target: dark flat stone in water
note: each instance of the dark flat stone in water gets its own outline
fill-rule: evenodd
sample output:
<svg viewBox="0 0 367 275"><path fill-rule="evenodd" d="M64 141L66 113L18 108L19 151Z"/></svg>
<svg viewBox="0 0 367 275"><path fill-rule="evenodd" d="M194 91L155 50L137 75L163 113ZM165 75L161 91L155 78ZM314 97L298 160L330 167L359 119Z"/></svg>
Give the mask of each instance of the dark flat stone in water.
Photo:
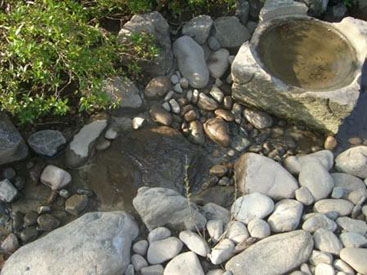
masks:
<svg viewBox="0 0 367 275"><path fill-rule="evenodd" d="M131 202L140 186L156 186L174 189L183 194L185 193L185 186L184 182L185 174L185 164L189 166L188 171L188 177L190 184L190 192L195 193L200 190L202 180L208 173L211 164L202 148L192 144L185 139L178 131L168 127L156 127L154 128L147 128L132 132L115 140L109 149L96 155L89 165L79 171L79 178L86 183L87 187L95 191L100 202L99 210L123 210L134 212Z"/></svg>
<svg viewBox="0 0 367 275"><path fill-rule="evenodd" d="M258 47L259 56L268 71L274 76L288 84L302 88L314 90L329 90L333 88L339 88L349 84L353 80L355 69L355 55L354 50L347 41L342 34L332 27L316 21L300 19L294 19L276 23L262 34Z"/></svg>

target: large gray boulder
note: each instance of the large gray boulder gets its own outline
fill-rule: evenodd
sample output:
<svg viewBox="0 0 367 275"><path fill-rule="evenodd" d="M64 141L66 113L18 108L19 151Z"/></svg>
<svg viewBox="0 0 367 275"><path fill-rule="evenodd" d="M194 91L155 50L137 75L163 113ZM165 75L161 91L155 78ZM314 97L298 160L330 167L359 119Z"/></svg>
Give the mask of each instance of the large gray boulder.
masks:
<svg viewBox="0 0 367 275"><path fill-rule="evenodd" d="M153 77L167 74L171 69L173 65L173 55L171 49L171 44L169 30L169 25L162 15L159 12L155 11L150 13L135 15L127 22L119 32L119 36L121 43L126 43L132 34L145 33L153 36L156 44L160 51L156 57L152 60L138 60L138 64L141 66L143 71ZM131 61L129 56L123 56L123 62L127 63Z"/></svg>
<svg viewBox="0 0 367 275"><path fill-rule="evenodd" d="M6 164L26 158L28 154L28 148L23 139L18 131L12 123L6 114L0 111L0 165Z"/></svg>
<svg viewBox="0 0 367 275"><path fill-rule="evenodd" d="M269 275L284 274L300 265L308 260L311 254L313 247L313 240L311 234L302 230L293 231L293 232L278 234L264 239L248 248L243 252L229 260L226 265L226 270L231 271L233 275L248 275L256 274Z"/></svg>
<svg viewBox="0 0 367 275"><path fill-rule="evenodd" d="M157 187L153 188L145 187L141 187L133 201L133 205L136 210L149 230L162 226L166 226L176 230L181 230L185 229L190 230L201 229L205 227L206 223L206 219L199 211L195 203L191 202L176 191L170 189Z"/></svg>
<svg viewBox="0 0 367 275"><path fill-rule="evenodd" d="M285 198L293 198L298 187L298 184L294 177L278 163L271 159L254 153L244 153L236 162L234 168L236 182L240 191L246 194L248 193L259 192L265 194L274 199L277 200Z"/></svg>
<svg viewBox="0 0 367 275"><path fill-rule="evenodd" d="M89 213L66 225L53 231L44 237L20 248L6 261L1 273L3 275L25 275L76 274L89 274L110 275L123 274L130 262L130 255L131 243L138 235L139 231L136 223L129 215L124 212L96 212Z"/></svg>
<svg viewBox="0 0 367 275"><path fill-rule="evenodd" d="M173 52L177 60L178 67L183 76L189 80L189 84L194 88L204 88L208 84L209 78L209 71L205 59L205 55L202 47L189 36L185 35L176 40L173 45Z"/></svg>

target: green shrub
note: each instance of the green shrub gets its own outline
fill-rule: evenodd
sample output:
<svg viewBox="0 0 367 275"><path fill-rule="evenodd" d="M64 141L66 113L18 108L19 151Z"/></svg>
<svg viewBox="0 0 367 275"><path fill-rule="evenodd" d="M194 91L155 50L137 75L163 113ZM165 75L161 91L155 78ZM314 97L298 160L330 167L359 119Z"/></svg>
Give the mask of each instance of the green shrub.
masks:
<svg viewBox="0 0 367 275"><path fill-rule="evenodd" d="M0 13L0 99L1 109L9 112L16 116L21 123L31 122L38 118L48 114L57 115L64 115L71 111L93 111L113 107L116 103L111 101L101 90L103 80L111 76L121 74L122 70L116 66L122 54L129 54L138 58L153 58L157 52L153 44L152 38L144 34L132 36L131 42L124 45L119 44L116 36L108 33L100 28L97 21L93 20L93 11L74 1L42 0L27 4L21 1L11 4L10 11ZM130 65L136 71L138 67Z"/></svg>
<svg viewBox="0 0 367 275"><path fill-rule="evenodd" d="M103 30L99 25L101 19L111 17L120 18L124 16L131 16L135 13L150 11L154 9L163 10L174 16L189 11L193 14L204 13L221 5L232 6L235 0L222 0L218 1L210 0L113 0L37 0L33 1L13 0L0 0L0 109L11 113L22 123L28 123L46 115L62 115L79 112L91 112L116 106L118 102L111 102L110 98L101 91L103 81L109 77L126 73L139 75L140 71L137 60L154 58L158 52L153 37L145 34L131 34L130 41L119 42L116 35ZM118 65L121 55L128 55L131 62L123 67Z"/></svg>

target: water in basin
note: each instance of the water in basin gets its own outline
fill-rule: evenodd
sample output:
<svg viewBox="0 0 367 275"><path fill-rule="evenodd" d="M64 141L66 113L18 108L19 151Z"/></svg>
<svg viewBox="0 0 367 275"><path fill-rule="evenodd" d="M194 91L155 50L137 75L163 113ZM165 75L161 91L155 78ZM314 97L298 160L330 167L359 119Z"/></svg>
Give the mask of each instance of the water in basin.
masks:
<svg viewBox="0 0 367 275"><path fill-rule="evenodd" d="M257 49L260 58L265 68L271 74L286 83L295 86L311 90L328 90L342 87L348 84L353 80L355 68L355 55L353 49L345 38L336 30L328 25L313 20L297 19L286 20L288 21L281 21L271 26L261 35Z"/></svg>

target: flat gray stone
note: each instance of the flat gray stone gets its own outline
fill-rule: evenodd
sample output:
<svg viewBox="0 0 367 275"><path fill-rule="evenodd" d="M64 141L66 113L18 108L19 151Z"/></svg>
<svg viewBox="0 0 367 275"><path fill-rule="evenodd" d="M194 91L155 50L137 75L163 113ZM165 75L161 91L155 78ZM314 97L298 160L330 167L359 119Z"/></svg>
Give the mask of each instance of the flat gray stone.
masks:
<svg viewBox="0 0 367 275"><path fill-rule="evenodd" d="M70 183L72 179L70 173L56 166L52 165L48 165L43 171L40 177L40 181L44 184L51 188L53 190L59 190L66 186Z"/></svg>
<svg viewBox="0 0 367 275"><path fill-rule="evenodd" d="M303 210L303 204L295 200L288 199L284 199L276 203L274 211L268 219L268 222L273 233L274 232L285 232L295 230L298 226L300 222L302 216Z"/></svg>
<svg viewBox="0 0 367 275"><path fill-rule="evenodd" d="M335 166L337 170L363 179L367 178L367 146L358 146L349 149L338 155L335 161Z"/></svg>
<svg viewBox="0 0 367 275"><path fill-rule="evenodd" d="M313 247L313 243L312 236L307 232L300 230L291 232L278 234L264 239L253 245L227 262L225 266L227 271L231 271L233 275L240 275L255 274L270 275L283 274L292 270L308 260L311 254Z"/></svg>
<svg viewBox="0 0 367 275"><path fill-rule="evenodd" d="M130 252L132 240L137 237L139 231L135 221L127 214L123 212L94 212L85 215L66 225L51 232L42 238L23 246L14 253L6 262L2 270L2 274L7 275L22 275L26 274L33 275L68 274L95 274L98 269L98 274L105 275L123 274L130 262Z"/></svg>
<svg viewBox="0 0 367 275"><path fill-rule="evenodd" d="M365 247L367 244L367 238L363 235L359 233L355 232L343 232L345 233L341 233L339 237L344 247L355 247L353 248Z"/></svg>
<svg viewBox="0 0 367 275"><path fill-rule="evenodd" d="M12 123L6 114L0 111L0 165L6 164L26 158L28 154L28 148L20 134L16 128Z"/></svg>
<svg viewBox="0 0 367 275"><path fill-rule="evenodd" d="M17 189L13 186L13 184L7 179L3 179L5 180L0 181L0 200L4 202L12 202L18 193Z"/></svg>
<svg viewBox="0 0 367 275"><path fill-rule="evenodd" d="M139 241L135 243L134 242L133 248L132 246L134 252L140 255L145 256L148 248L148 244L149 245L147 240L141 240Z"/></svg>
<svg viewBox="0 0 367 275"><path fill-rule="evenodd" d="M354 205L349 201L341 199L324 199L315 203L314 208L315 212L326 214L330 212L334 212L338 213L339 216L346 216L350 214L352 212Z"/></svg>
<svg viewBox="0 0 367 275"><path fill-rule="evenodd" d="M200 45L195 42L190 36L182 36L174 42L173 47L173 52L177 60L179 70L184 77L188 79L190 86L194 88L204 88L208 84L209 78L209 72L205 60L204 52Z"/></svg>
<svg viewBox="0 0 367 275"><path fill-rule="evenodd" d="M362 180L357 177L344 173L332 173L331 175L333 178L335 187L338 187L343 189L343 194L342 198L345 199L349 200L355 204L359 203L362 197L367 195L366 192L367 194L366 186Z"/></svg>
<svg viewBox="0 0 367 275"><path fill-rule="evenodd" d="M261 219L255 218L250 221L248 225L248 228L250 236L254 238L263 239L269 236L270 236L271 232L269 224L265 221Z"/></svg>
<svg viewBox="0 0 367 275"><path fill-rule="evenodd" d="M197 206L193 203L191 203L191 210L188 206L187 199L174 190L157 187L153 188L145 187L140 187L136 196L133 201L133 205L136 210L149 230L153 229L160 226L167 226L174 229L179 230L185 229L190 230L195 230L197 226L200 229L204 228L206 223L206 218L198 211Z"/></svg>
<svg viewBox="0 0 367 275"><path fill-rule="evenodd" d="M307 206L313 204L314 200L314 199L311 193L307 187L303 187L302 185L302 187L296 190L295 192L295 196L297 200Z"/></svg>
<svg viewBox="0 0 367 275"><path fill-rule="evenodd" d="M367 225L366 221L354 219L347 217L339 217L338 219L337 217L336 223L343 229L349 232L358 232L356 233L366 234L367 232Z"/></svg>
<svg viewBox="0 0 367 275"><path fill-rule="evenodd" d="M112 79L105 81L104 85L103 90L106 94L114 100L120 100L118 107L112 112L120 113L131 111L138 111L142 108L143 102L141 97L141 93L136 86L134 82L127 78L116 77Z"/></svg>
<svg viewBox="0 0 367 275"><path fill-rule="evenodd" d="M209 257L211 261L214 265L222 264L234 255L234 251L235 247L234 243L231 240L227 239L223 239L213 248Z"/></svg>
<svg viewBox="0 0 367 275"><path fill-rule="evenodd" d="M183 26L182 33L183 35L187 35L193 38L196 42L200 44L204 44L206 41L208 37L212 27L213 23L213 21L210 16L206 15L200 15L198 16L193 18Z"/></svg>
<svg viewBox="0 0 367 275"><path fill-rule="evenodd" d="M339 255L340 251L343 247L343 246L339 240L334 233L328 230L321 228L315 232L313 236L315 244L315 248L316 248L321 251L337 255Z"/></svg>
<svg viewBox="0 0 367 275"><path fill-rule="evenodd" d="M195 253L191 252L186 252L177 256L170 261L167 265L165 269L163 274L166 275L204 275L204 272L202 268L199 260Z"/></svg>
<svg viewBox="0 0 367 275"><path fill-rule="evenodd" d="M43 130L33 133L28 139L28 143L31 148L38 154L43 155L50 157L54 156L59 150L63 146L67 143L64 137L60 131L54 130Z"/></svg>
<svg viewBox="0 0 367 275"><path fill-rule="evenodd" d="M158 240L150 243L147 254L147 259L150 264L160 264L175 257L175 256L179 254L183 246L183 244L178 238L174 237L170 237L162 240Z"/></svg>
<svg viewBox="0 0 367 275"><path fill-rule="evenodd" d="M259 192L265 194L273 199L278 200L285 198L294 198L295 192L298 188L298 184L294 177L278 163L271 159L254 153L245 153L237 160L234 167L235 173L235 179L240 191L246 194L248 193Z"/></svg>
<svg viewBox="0 0 367 275"><path fill-rule="evenodd" d="M236 244L241 243L250 237L249 233L245 225L242 223L238 221L233 221L228 225L226 237L232 241Z"/></svg>
<svg viewBox="0 0 367 275"><path fill-rule="evenodd" d="M141 269L148 266L148 264L144 257L138 254L133 254L131 258L131 262L133 265L135 270L139 272L141 271Z"/></svg>
<svg viewBox="0 0 367 275"><path fill-rule="evenodd" d="M333 256L329 253L316 250L313 250L309 261L310 263L311 264L315 266L321 263L332 264L333 260Z"/></svg>
<svg viewBox="0 0 367 275"><path fill-rule="evenodd" d="M209 220L206 225L207 230L210 237L215 242L219 240L224 231L224 224L223 220L219 219L215 219L217 220Z"/></svg>
<svg viewBox="0 0 367 275"><path fill-rule="evenodd" d="M179 235L180 240L186 245L188 249L197 254L200 256L205 257L210 253L210 250L208 245L206 241L196 233L195 233L191 231L181 231Z"/></svg>
<svg viewBox="0 0 367 275"><path fill-rule="evenodd" d="M326 198L329 196L333 189L334 185L333 179L326 169L320 163L314 162L309 162L304 164L301 169L299 175L299 183L300 185L308 188L312 195L315 201Z"/></svg>
<svg viewBox="0 0 367 275"><path fill-rule="evenodd" d="M321 228L326 229L333 232L337 229L337 224L332 220L325 215L319 213L315 213L313 216L308 219L303 223L302 228L304 230L312 233L316 231Z"/></svg>
<svg viewBox="0 0 367 275"><path fill-rule="evenodd" d="M107 125L107 121L103 119L104 120L96 120L88 124L84 125L80 131L74 136L72 141L69 144L66 151L66 161L68 165L73 168L79 167L84 164L85 164L91 154L93 150L93 147L97 139L101 134Z"/></svg>
<svg viewBox="0 0 367 275"><path fill-rule="evenodd" d="M168 228L164 227L158 227L149 232L147 239L148 238L149 243L153 243L152 242L165 239L171 236L171 232Z"/></svg>
<svg viewBox="0 0 367 275"><path fill-rule="evenodd" d="M228 68L229 66L228 58L230 54L228 50L226 49L218 49L220 50L216 51L209 56L208 63L208 67L211 77L218 79L222 77Z"/></svg>
<svg viewBox="0 0 367 275"><path fill-rule="evenodd" d="M207 220L219 219L223 220L224 223L227 223L229 221L230 217L230 211L225 208L214 203L208 202L210 203L205 204L201 209L203 215L205 216Z"/></svg>
<svg viewBox="0 0 367 275"><path fill-rule="evenodd" d="M162 265L150 265L152 266L145 267L141 269L141 275L163 275L164 269Z"/></svg>
<svg viewBox="0 0 367 275"><path fill-rule="evenodd" d="M237 17L233 16L226 16L217 18L214 22L215 37L223 48L235 48L241 46L245 42L249 40L251 36L249 32L244 25L242 25Z"/></svg>
<svg viewBox="0 0 367 275"><path fill-rule="evenodd" d="M287 16L291 15L293 16L297 15L306 16L308 8L307 7L304 3L300 3L292 0L266 0L264 6L260 12L259 17L261 21L271 20L272 19L283 16Z"/></svg>
<svg viewBox="0 0 367 275"><path fill-rule="evenodd" d="M244 223L247 224L253 219L257 218L261 219L269 215L274 209L274 202L267 196L263 194L259 193L254 193L242 196L237 199L233 204L231 209L231 213L235 219Z"/></svg>
<svg viewBox="0 0 367 275"><path fill-rule="evenodd" d="M335 271L332 265L324 263L319 263L321 264L316 265L315 271L315 275L335 275Z"/></svg>
<svg viewBox="0 0 367 275"><path fill-rule="evenodd" d="M350 265L352 267L358 272L362 274L367 274L367 260L366 262L367 256L367 249L365 248L345 248L341 250L340 254L340 258Z"/></svg>
<svg viewBox="0 0 367 275"><path fill-rule="evenodd" d="M322 150L317 152L305 155L297 156L290 156L285 159L284 164L286 169L291 173L297 175L300 173L302 167L307 164L310 163L319 163L328 171L333 167L334 163L334 156L332 152L328 150Z"/></svg>

